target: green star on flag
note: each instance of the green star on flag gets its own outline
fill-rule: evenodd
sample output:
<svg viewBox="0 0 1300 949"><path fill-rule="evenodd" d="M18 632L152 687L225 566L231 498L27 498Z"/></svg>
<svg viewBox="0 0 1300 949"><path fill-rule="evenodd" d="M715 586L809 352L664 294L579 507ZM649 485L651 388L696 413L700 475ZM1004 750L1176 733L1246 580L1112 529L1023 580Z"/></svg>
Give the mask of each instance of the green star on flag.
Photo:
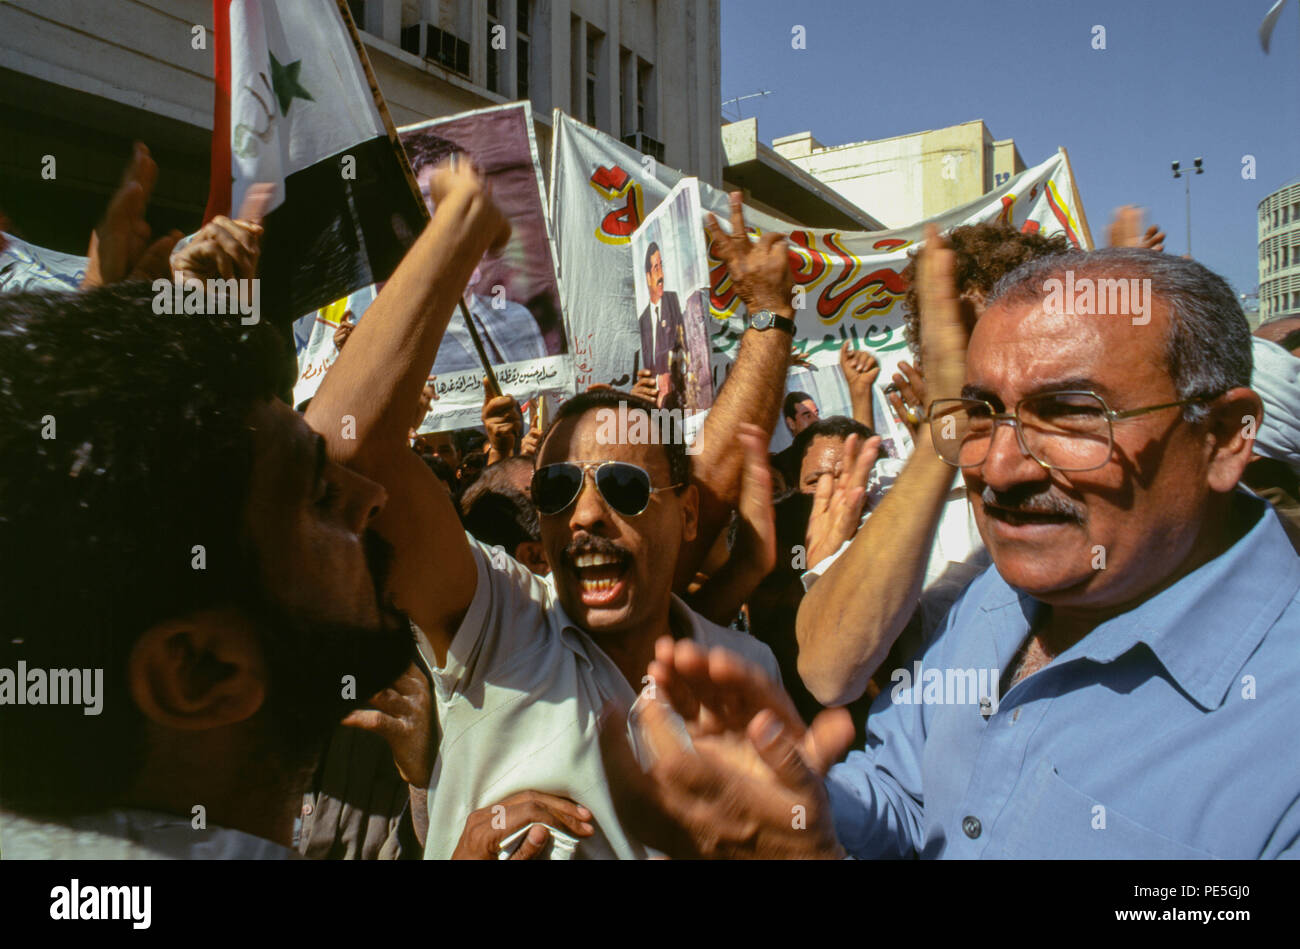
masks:
<svg viewBox="0 0 1300 949"><path fill-rule="evenodd" d="M280 63L272 53L270 53L270 65L273 88L281 109L281 113L286 117L293 99L300 98L310 101L314 101L313 97L300 83L298 79L302 61L298 60L286 65Z"/></svg>

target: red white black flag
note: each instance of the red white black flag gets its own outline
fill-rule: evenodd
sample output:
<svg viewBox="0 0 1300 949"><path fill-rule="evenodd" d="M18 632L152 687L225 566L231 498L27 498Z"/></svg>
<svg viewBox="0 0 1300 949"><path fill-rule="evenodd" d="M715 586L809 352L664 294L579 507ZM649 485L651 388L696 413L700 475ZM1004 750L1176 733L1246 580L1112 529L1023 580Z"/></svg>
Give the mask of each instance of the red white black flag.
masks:
<svg viewBox="0 0 1300 949"><path fill-rule="evenodd" d="M350 32L335 0L213 0L216 87L210 197L205 219L238 208L247 189L257 181L276 184L276 195L266 219L261 262L263 312L282 326L361 287L387 279L423 226L426 212L409 181L400 149L390 138Z"/></svg>

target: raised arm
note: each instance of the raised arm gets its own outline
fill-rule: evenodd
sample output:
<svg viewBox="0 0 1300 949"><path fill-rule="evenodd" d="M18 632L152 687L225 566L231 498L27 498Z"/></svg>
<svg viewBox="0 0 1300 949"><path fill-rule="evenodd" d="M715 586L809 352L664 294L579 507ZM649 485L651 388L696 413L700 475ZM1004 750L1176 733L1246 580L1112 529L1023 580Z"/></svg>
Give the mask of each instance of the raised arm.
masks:
<svg viewBox="0 0 1300 949"><path fill-rule="evenodd" d="M790 334L774 328L761 331L747 328L742 337L739 354L698 436L697 451L691 466L700 496L699 530L695 541L679 558L674 589L684 589L739 502L744 453L737 450L736 433L744 422L758 427L769 441L778 417L790 359ZM765 309L785 319L794 319L792 303L793 280L785 236L772 232L755 242L750 241L745 230L741 194L731 193L731 234L725 233L711 213L706 220L715 251L728 267L730 279L750 313Z"/></svg>
<svg viewBox="0 0 1300 949"><path fill-rule="evenodd" d="M510 234L509 224L493 203L482 180L464 162L455 169L440 169L433 177L430 190L438 210L351 335L311 403L305 421L325 438L331 458L384 485L389 501L374 526L395 549L388 587L395 601L427 635L441 664L453 634L474 594L477 576L471 552L450 497L431 471L407 445L408 430L445 329L478 261L490 247L501 247Z"/></svg>
<svg viewBox="0 0 1300 949"><path fill-rule="evenodd" d="M844 552L802 600L796 623L799 674L809 691L824 705L845 705L862 695L873 672L880 665L917 606L936 528L955 470L940 459L930 443L928 426L922 425L913 454L894 485ZM954 256L931 227L917 268L928 390L931 398L958 397L964 381L965 330L960 318L954 280Z"/></svg>

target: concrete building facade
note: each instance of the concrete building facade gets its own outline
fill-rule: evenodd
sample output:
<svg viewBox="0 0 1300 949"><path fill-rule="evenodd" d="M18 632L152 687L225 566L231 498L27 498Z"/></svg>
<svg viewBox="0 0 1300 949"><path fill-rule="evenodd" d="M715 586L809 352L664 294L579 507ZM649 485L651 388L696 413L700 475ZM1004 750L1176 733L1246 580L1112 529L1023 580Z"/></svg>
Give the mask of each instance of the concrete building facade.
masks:
<svg viewBox="0 0 1300 949"><path fill-rule="evenodd" d="M525 98L532 102L543 164L549 163L551 111L557 107L671 165L720 187L722 179L719 0L347 0L396 124L402 125ZM155 229L197 227L206 201L213 100L210 0L6 0L0 7L0 205L24 238L54 249L82 253L90 229L116 183L134 138L149 144L162 169L149 214ZM54 178L41 175L51 154L57 163Z"/></svg>
<svg viewBox="0 0 1300 949"><path fill-rule="evenodd" d="M871 141L826 147L807 131L773 140L772 150L832 188L857 207L865 209L889 228L905 226L972 200L997 187L1026 167L1012 139L996 140L981 119L950 127Z"/></svg>
<svg viewBox="0 0 1300 949"><path fill-rule="evenodd" d="M757 119L749 118L724 125L721 130L724 155L723 179L727 190L741 190L747 205L791 222L811 227L869 231L882 230L883 224L827 184L820 181L763 143L758 136Z"/></svg>
<svg viewBox="0 0 1300 949"><path fill-rule="evenodd" d="M1274 191L1258 204L1259 287L1258 296L1260 321L1264 322L1288 316L1300 316L1300 178L1296 178Z"/></svg>

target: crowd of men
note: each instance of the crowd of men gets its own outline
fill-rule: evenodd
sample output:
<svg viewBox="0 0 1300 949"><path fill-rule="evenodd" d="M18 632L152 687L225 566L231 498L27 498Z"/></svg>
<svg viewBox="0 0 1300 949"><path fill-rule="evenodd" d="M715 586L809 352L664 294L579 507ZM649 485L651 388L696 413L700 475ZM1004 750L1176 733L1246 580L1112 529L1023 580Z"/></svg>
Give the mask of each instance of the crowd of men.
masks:
<svg viewBox="0 0 1300 949"><path fill-rule="evenodd" d="M504 245L511 227L468 162L421 169L433 217L359 322L336 334L337 358L309 403L290 405L293 352L271 323L156 315L150 278L256 278L266 196L257 192L233 220L217 216L184 245L151 235L143 215L158 168L139 147L95 235L82 291L0 294L0 576L0 677L0 713L0 853L5 857L645 858L650 857L1300 857L1300 763L1279 752L1300 710L1300 340L1257 339L1227 283L1194 260L1174 256L1124 208L1103 251L987 223L928 235L905 275L908 360L881 391L875 357L846 345L839 360L853 416L821 417L813 396L787 389L794 315L790 256L782 234L748 237L738 194L728 224L704 222L751 322L696 441L608 437L608 413L652 413L672 378L648 365L629 393L598 385L563 402L544 429L508 395L484 400L481 431L416 435L435 393L429 382L455 309L483 256ZM1151 290L1119 313L1054 306L1049 288L1069 275L1073 284L1122 280ZM101 671L100 710L34 697L32 674ZM877 434L875 391L912 435L910 455ZM793 440L770 454L778 423Z"/></svg>

